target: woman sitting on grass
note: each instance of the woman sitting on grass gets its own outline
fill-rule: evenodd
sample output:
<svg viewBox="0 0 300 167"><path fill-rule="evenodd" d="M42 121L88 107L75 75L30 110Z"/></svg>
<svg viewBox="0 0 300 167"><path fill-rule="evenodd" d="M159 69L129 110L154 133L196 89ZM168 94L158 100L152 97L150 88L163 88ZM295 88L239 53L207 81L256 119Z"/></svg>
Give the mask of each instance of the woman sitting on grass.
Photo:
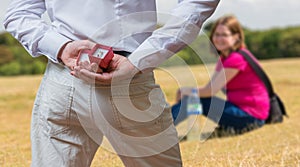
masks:
<svg viewBox="0 0 300 167"><path fill-rule="evenodd" d="M203 114L215 122L219 125L218 132L233 132L234 134L238 134L263 126L268 116L269 107L269 99L267 90L263 83L248 63L238 51L241 49L249 53L244 44L244 34L241 25L235 17L231 16L226 16L217 20L213 27L210 35L210 39L220 55L219 60L216 65L215 71L210 81L203 87L199 87L198 89L203 107ZM186 108L187 96L191 93L192 87L183 87L178 90L177 97L177 103L172 108L175 126L186 117ZM224 100L215 96L216 93L222 89L226 91L227 100Z"/></svg>

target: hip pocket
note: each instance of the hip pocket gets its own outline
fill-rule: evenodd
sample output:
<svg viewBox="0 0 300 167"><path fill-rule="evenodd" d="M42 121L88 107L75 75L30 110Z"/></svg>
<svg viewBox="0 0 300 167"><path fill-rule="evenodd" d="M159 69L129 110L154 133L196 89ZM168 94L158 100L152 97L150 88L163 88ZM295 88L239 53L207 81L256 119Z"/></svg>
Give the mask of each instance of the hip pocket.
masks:
<svg viewBox="0 0 300 167"><path fill-rule="evenodd" d="M115 95L110 98L110 100L112 107L113 117L115 122L115 126L121 131L129 135L140 136L150 136L159 133L164 129L163 124L163 120L162 116L167 105L164 99L164 95L160 89L152 89L152 91L146 91L142 93L137 94L125 95Z"/></svg>
<svg viewBox="0 0 300 167"><path fill-rule="evenodd" d="M71 105L73 97L74 88L72 86L64 85L55 82L49 79L47 79L44 83L43 92L41 92L40 102L41 102L39 107L40 113L40 122L50 133L51 134L55 134L68 128L70 123L70 115Z"/></svg>

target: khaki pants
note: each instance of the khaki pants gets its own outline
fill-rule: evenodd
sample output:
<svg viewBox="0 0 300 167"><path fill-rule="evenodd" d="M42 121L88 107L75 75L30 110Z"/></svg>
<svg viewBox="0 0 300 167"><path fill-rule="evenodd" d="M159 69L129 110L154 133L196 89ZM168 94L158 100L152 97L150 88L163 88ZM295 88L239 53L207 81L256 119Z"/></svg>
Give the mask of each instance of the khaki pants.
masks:
<svg viewBox="0 0 300 167"><path fill-rule="evenodd" d="M103 147L118 154L125 166L136 167L158 166L169 167L182 166L180 153L176 129L173 124L170 108L165 101L163 94L159 86L155 84L153 73L146 73L137 75L131 80L114 83L110 86L90 84L84 82L70 75L69 70L62 65L49 62L46 71L35 100L32 117L31 133L32 151L32 167L85 167L90 166L92 160L99 146ZM112 148L102 143L103 135L107 138Z"/></svg>

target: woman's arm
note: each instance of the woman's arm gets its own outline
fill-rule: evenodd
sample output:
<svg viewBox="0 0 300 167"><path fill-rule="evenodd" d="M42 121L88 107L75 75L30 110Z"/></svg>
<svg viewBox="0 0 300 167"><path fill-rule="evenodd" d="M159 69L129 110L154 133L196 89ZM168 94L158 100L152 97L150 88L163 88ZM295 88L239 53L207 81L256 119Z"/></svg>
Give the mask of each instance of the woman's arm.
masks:
<svg viewBox="0 0 300 167"><path fill-rule="evenodd" d="M201 98L202 97L209 97L213 96L218 92L232 79L237 75L239 71L238 69L230 68L226 68L220 71L216 71L213 75L210 81L203 87L199 87L198 90ZM191 94L193 87L182 87L177 91L176 99L177 103L183 96L187 96Z"/></svg>
<svg viewBox="0 0 300 167"><path fill-rule="evenodd" d="M230 68L224 68L224 69L220 71L216 71L213 75L211 80L206 84L206 86L199 88L199 91L200 97L209 97L213 96L218 92L232 79L237 75L239 71L238 69Z"/></svg>

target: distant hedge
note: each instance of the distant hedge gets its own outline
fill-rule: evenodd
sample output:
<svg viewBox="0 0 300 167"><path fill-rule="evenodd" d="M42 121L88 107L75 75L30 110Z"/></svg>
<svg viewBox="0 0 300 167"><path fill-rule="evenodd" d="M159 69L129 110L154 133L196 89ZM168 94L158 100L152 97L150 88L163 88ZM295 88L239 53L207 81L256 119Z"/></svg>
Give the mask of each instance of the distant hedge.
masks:
<svg viewBox="0 0 300 167"><path fill-rule="evenodd" d="M246 31L245 37L246 39L246 43L248 47L253 53L257 58L262 59L282 58L291 57L299 57L300 55L300 27L288 27L290 28L280 29L273 29L265 31Z"/></svg>
<svg viewBox="0 0 300 167"><path fill-rule="evenodd" d="M0 36L0 76L24 75L42 74L44 72L46 65L47 59L43 56L36 58L31 57L27 51L21 46L19 42L15 39L8 33L2 33Z"/></svg>
<svg viewBox="0 0 300 167"><path fill-rule="evenodd" d="M291 27L279 29L273 29L261 31L252 31L245 28L245 42L250 51L259 59L287 58L288 57L300 57L300 26L296 27ZM12 37L9 33L2 33L0 36L0 76L20 75L27 74L27 75L34 74L42 74L44 71L46 66L47 60L45 56L41 56L37 58L32 58L25 49L21 46L17 40ZM186 47L164 63L163 66L168 66L179 65L183 63L191 65L194 64L208 63L213 61L217 58L211 51L211 45L208 37L209 33L208 29L212 26L212 22L204 27L204 33L200 34L192 44Z"/></svg>
<svg viewBox="0 0 300 167"><path fill-rule="evenodd" d="M291 27L279 29L280 28L266 30L262 31L252 31L244 27L245 35L245 42L249 50L259 59L268 59L281 58L296 57L300 57L300 26L296 27ZM176 56L170 59L163 64L163 66L169 66L181 64L183 63L178 60L179 56L186 64L200 64L204 62L208 63L216 60L217 57L213 53L211 49L211 43L209 40L209 30L213 22L204 27L204 33L200 34L194 42L188 46L178 53L176 58Z"/></svg>

